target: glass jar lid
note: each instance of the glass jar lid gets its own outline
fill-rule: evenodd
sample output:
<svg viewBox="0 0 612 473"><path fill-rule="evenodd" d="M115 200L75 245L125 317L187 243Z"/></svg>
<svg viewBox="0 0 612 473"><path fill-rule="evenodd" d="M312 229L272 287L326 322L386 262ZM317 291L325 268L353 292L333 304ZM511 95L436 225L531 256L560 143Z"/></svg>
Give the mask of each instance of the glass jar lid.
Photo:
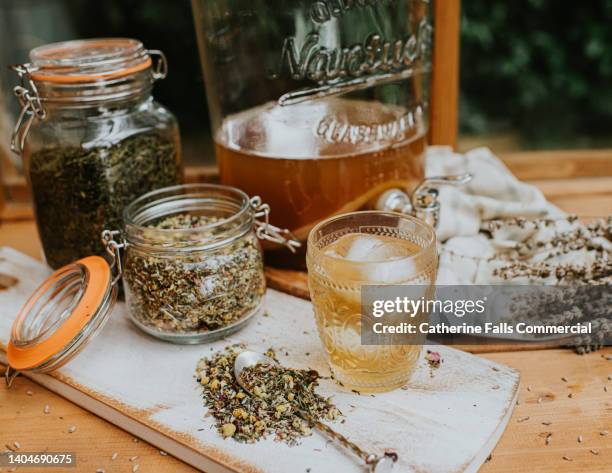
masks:
<svg viewBox="0 0 612 473"><path fill-rule="evenodd" d="M165 78L167 74L167 61L162 51L145 49L141 41L125 38L101 38L97 39L78 40L47 44L30 51L30 62L11 66L18 76L20 83L13 90L21 105L21 110L12 134L11 149L18 154L23 153L26 137L34 119L43 120L47 117L47 105L78 108L96 106L119 100L123 100L138 96L150 90L155 80Z"/></svg>
<svg viewBox="0 0 612 473"><path fill-rule="evenodd" d="M116 278L113 278L113 267L103 257L91 256L79 260L59 269L48 278L37 288L24 305L14 321L7 350L8 367L5 373L8 385L19 372L48 372L63 365L78 353L106 322L116 299L117 293Z"/></svg>
<svg viewBox="0 0 612 473"><path fill-rule="evenodd" d="M141 42L133 39L123 38L102 38L99 39L78 40L47 44L33 49L30 53L30 75L33 80L67 83L96 81L121 77L147 69L152 66L151 51L146 50Z"/></svg>

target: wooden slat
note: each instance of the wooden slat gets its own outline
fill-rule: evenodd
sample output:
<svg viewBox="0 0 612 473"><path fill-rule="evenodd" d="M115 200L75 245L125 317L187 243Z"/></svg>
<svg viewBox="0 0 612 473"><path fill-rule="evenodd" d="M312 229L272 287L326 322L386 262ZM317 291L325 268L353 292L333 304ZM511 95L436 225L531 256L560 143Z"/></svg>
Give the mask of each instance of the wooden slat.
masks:
<svg viewBox="0 0 612 473"><path fill-rule="evenodd" d="M528 151L508 153L503 153L500 157L515 175L522 180L555 179L561 179L583 177L612 176L612 149L603 149L601 150L562 150Z"/></svg>
<svg viewBox="0 0 612 473"><path fill-rule="evenodd" d="M11 201L7 202L4 208L0 210L0 224L9 224L13 222L30 221L34 220L34 212L31 204L29 200L24 202L17 202Z"/></svg>
<svg viewBox="0 0 612 473"><path fill-rule="evenodd" d="M190 183L215 183L219 181L219 176L218 169L216 165L209 165L205 166L187 166L185 169L185 182Z"/></svg>
<svg viewBox="0 0 612 473"><path fill-rule="evenodd" d="M612 175L606 176L600 177L588 177L560 179L545 179L528 181L532 184L536 185L549 199L553 199L561 197L585 197L603 195L612 195Z"/></svg>
<svg viewBox="0 0 612 473"><path fill-rule="evenodd" d="M553 179L549 180L531 181L542 190L549 201L567 212L576 214L582 217L598 217L612 215L612 177L601 177L595 178Z"/></svg>
<svg viewBox="0 0 612 473"><path fill-rule="evenodd" d="M583 217L602 217L612 215L612 193L605 196L600 195L580 196L559 197L550 199L551 203L561 208L570 213Z"/></svg>
<svg viewBox="0 0 612 473"><path fill-rule="evenodd" d="M456 146L458 129L459 62L460 14L460 0L439 0L434 2L434 46L430 112L430 144Z"/></svg>
<svg viewBox="0 0 612 473"><path fill-rule="evenodd" d="M25 176L16 173L15 169L11 170L11 174L5 174L4 179L4 186L6 191L7 201L12 202L25 202L31 200L31 192Z"/></svg>

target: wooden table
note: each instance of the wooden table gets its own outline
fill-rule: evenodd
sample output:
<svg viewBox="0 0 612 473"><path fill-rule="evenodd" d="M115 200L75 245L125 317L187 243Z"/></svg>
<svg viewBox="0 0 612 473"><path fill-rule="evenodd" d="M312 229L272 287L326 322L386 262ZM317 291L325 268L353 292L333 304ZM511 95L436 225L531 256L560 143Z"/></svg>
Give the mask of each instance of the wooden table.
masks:
<svg viewBox="0 0 612 473"><path fill-rule="evenodd" d="M482 469L483 473L504 472L610 472L612 467L612 348L579 357L570 350L531 350L484 353L479 355L516 368L522 373L522 383L518 405L507 429L491 458ZM194 470L180 461L160 454L158 450L56 395L26 379L19 377L10 391L0 382L0 445L19 442L22 451L71 451L77 454L77 468L69 470L75 472L94 472L99 468L115 472L132 472L134 465L139 464L138 472L185 472ZM551 201L568 211L591 216L612 214L612 177L564 180L560 179L537 182ZM30 211L26 208L11 207L0 222L0 246L10 246L35 257L40 257L40 246ZM43 415L44 405L49 405L49 415ZM77 427L74 433L67 432L71 426ZM550 432L550 444L546 446L546 437ZM114 453L118 454L116 460L110 460Z"/></svg>

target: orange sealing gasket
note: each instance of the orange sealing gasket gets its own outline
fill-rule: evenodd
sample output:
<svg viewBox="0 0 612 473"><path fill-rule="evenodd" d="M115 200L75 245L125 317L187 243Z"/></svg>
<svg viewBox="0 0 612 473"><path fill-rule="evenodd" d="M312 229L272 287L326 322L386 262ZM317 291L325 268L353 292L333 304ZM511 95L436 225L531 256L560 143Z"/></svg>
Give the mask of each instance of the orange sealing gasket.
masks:
<svg viewBox="0 0 612 473"><path fill-rule="evenodd" d="M8 343L7 354L9 365L17 371L21 371L35 368L41 365L60 352L74 339L89 322L102 303L108 291L111 278L111 270L104 258L97 256L90 256L77 261L76 263L85 267L89 276L87 286L75 308L65 321L45 340L40 343L30 347L18 347L11 341L16 338L16 326L23 314L27 313L45 291L40 290L51 286L65 268L60 269L51 276L34 292L40 296L31 298L21 310L12 329L12 340Z"/></svg>
<svg viewBox="0 0 612 473"><path fill-rule="evenodd" d="M68 83L91 82L97 80L104 79L104 80L121 77L145 70L153 65L150 57L147 57L145 61L140 64L115 71L106 73L95 74L75 75L44 74L44 68L31 72L30 76L33 80L38 81L60 83Z"/></svg>

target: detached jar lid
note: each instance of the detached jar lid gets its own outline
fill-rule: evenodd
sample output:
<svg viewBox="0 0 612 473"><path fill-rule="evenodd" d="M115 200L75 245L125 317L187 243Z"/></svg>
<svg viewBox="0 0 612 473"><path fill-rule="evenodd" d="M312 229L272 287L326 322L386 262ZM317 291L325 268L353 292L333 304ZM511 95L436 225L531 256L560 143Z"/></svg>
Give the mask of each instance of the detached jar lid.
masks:
<svg viewBox="0 0 612 473"><path fill-rule="evenodd" d="M9 368L5 371L8 385L20 371L47 372L63 365L78 353L93 336L97 334L108 318L117 296L117 287L113 278L112 269L105 259L98 256L89 256L59 269L41 284L34 292L22 308L13 324L7 352Z"/></svg>

